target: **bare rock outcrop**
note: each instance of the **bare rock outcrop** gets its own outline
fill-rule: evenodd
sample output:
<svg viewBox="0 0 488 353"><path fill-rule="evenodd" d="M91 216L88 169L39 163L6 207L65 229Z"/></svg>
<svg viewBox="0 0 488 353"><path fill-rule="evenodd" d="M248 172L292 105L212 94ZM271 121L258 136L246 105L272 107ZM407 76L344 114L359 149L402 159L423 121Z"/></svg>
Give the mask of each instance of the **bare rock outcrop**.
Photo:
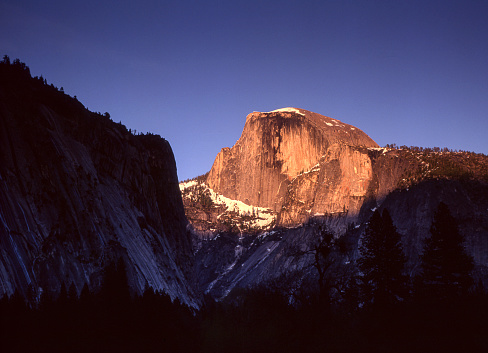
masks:
<svg viewBox="0 0 488 353"><path fill-rule="evenodd" d="M43 292L56 293L63 284L67 287L74 284L79 293L86 284L93 290L99 289L105 266L121 258L125 263L130 287L136 293L141 293L148 286L161 290L189 305L196 305L197 300L190 281L191 271L192 243L186 228L187 223L179 190L174 157L169 143L161 137L151 134L135 136L122 125L114 123L108 116L90 112L81 103L30 75L23 67L10 67L3 64L0 68L0 296L18 291L32 300Z"/></svg>
<svg viewBox="0 0 488 353"><path fill-rule="evenodd" d="M329 147L327 153L313 169L294 178L290 184L280 214L280 223L286 225L306 222L311 217L338 214L347 214L351 216L357 215L364 201L370 194L370 188L373 175L372 163L367 150L340 144L335 144Z"/></svg>
<svg viewBox="0 0 488 353"><path fill-rule="evenodd" d="M232 148L225 148L218 154L207 178L209 187L227 197L241 201L250 205L269 208L282 214L281 222L296 224L303 222L306 217L302 212L315 213L329 213L349 210L357 212L360 206L360 201L365 197L372 176L371 163L366 149L379 147L370 137L357 128L328 117L301 109L291 108L284 108L269 112L253 112L247 116L243 132L240 138Z"/></svg>
<svg viewBox="0 0 488 353"><path fill-rule="evenodd" d="M364 133L356 128L311 112L294 108L285 108L267 113L252 113L247 118L242 136L232 148L224 148L218 155L205 183L194 179L195 185L203 185L208 192L217 192L250 205L270 208L276 217L271 227L252 234L241 227L238 232L228 232L215 228L215 222L210 221L203 228L207 230L216 229L215 236L203 239L196 254L200 285L204 291L218 298L224 297L234 288L253 286L268 281L281 284L296 274L299 281L291 283L290 288L302 287L305 279L316 275L311 269L313 258L307 255L317 240L317 230L324 226L340 237L341 250L331 274L341 279L355 273L355 262L360 255L357 245L374 210L388 209L400 234L407 259L406 271L413 277L418 273L425 239L430 236L430 227L437 206L441 200L448 206L459 224L459 228L464 237L467 252L473 256L476 265L472 276L488 285L487 234L488 157L481 154L437 148L399 147L380 148ZM195 225L199 220L190 210L201 208L197 203L185 208L190 222ZM207 211L215 211L218 219L224 213L211 204Z"/></svg>

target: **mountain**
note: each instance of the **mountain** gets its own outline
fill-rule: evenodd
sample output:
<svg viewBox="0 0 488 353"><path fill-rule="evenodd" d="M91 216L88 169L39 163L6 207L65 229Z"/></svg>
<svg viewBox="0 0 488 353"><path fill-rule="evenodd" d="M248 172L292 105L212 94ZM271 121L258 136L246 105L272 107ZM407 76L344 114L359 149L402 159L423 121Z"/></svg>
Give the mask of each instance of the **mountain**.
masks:
<svg viewBox="0 0 488 353"><path fill-rule="evenodd" d="M448 205L466 239L466 249L476 262L475 277L488 282L488 157L481 154L437 148L395 147L381 148L363 132L357 128L327 117L298 108L285 108L266 113L254 112L247 116L242 135L233 147L222 149L208 174L180 184L186 213L196 235L198 276L201 289L217 297L225 296L234 288L254 286L263 282L288 281L282 277L295 278L290 286L301 286L306 278L314 282L313 256L308 254L320 237L319 228L325 226L340 237L344 252L336 254L335 276L352 275L356 271L353 264L358 257L358 245L365 227L374 210L388 208L395 224L402 236L402 240L407 257L407 272L413 276L419 269L419 255L422 251L425 237L430 236L430 228L435 210L441 201Z"/></svg>
<svg viewBox="0 0 488 353"><path fill-rule="evenodd" d="M79 294L85 284L93 291L100 287L105 267L121 258L125 263L129 284L134 293L141 293L147 286L163 291L189 305L197 306L198 296L192 289L192 245L178 185L175 160L169 143L159 136L150 134L135 136L122 125L110 120L109 115L89 112L77 99L65 94L41 78L32 78L26 65L17 60L11 63L5 59L0 66L0 296L18 291L28 298L39 297L42 292L57 293L63 284L67 287L74 284Z"/></svg>
<svg viewBox="0 0 488 353"><path fill-rule="evenodd" d="M207 178L207 182L210 188L232 199L236 199L252 205L269 208L276 212L281 209L287 188L296 177L317 167L330 150L338 151L345 146L354 146L377 147L376 143L360 130L337 120L304 110L293 108L285 108L266 113L255 112L248 115L241 137L232 148L225 148L218 154Z"/></svg>
<svg viewBox="0 0 488 353"><path fill-rule="evenodd" d="M269 112L253 112L247 116L242 135L232 148L223 148L216 158L208 175L190 183L179 185L183 193L187 216L196 230L203 232L208 231L209 227L215 230L229 230L229 226L243 230L263 230L275 225L298 225L317 215L340 213L357 214L362 202L367 198L372 175L372 168L367 148L378 148L377 144L360 129L331 118L302 109L292 108L284 108ZM223 198L239 201L249 207L228 207L229 200L224 208L217 211L211 207L201 207L201 203L193 204L203 197L213 199L214 203L221 204ZM245 218L236 222L237 218L226 213L235 212ZM190 192L194 197L186 197ZM206 187L201 189L204 181Z"/></svg>
<svg viewBox="0 0 488 353"><path fill-rule="evenodd" d="M16 59L12 64L4 59L0 64L0 295L18 292L31 300L37 300L43 292L54 295L73 283L79 294L85 284L94 292L101 287L106 268L123 259L131 292L141 294L147 286L162 291L190 306L200 307L203 292L215 298L222 298L246 288L263 285L279 289L294 297L297 291L317 291L317 274L313 252L326 227L335 234L337 246L330 252L327 276L335 285L339 297L343 286L357 274L356 262L363 233L374 210L387 208L401 236L409 274L413 276L419 272L419 259L438 204L444 201L454 216L465 239L465 248L475 261L474 277L488 286L488 156L471 152L389 146L382 149L360 129L337 120L299 108L285 108L267 112L253 112L247 116L241 137L232 148L221 149L209 173L178 184L174 157L168 142L155 134L135 135L105 114L90 112L77 100L40 78L32 78L27 66Z"/></svg>

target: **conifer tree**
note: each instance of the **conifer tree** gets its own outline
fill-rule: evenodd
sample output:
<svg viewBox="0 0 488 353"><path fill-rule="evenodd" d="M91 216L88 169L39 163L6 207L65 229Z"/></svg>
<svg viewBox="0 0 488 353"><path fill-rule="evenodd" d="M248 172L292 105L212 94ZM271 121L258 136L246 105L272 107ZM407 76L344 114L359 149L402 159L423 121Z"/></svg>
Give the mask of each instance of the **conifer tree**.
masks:
<svg viewBox="0 0 488 353"><path fill-rule="evenodd" d="M467 255L463 245L464 238L459 232L458 226L456 221L451 214L449 208L445 203L441 202L435 214L431 228L431 237L426 241L424 252L422 256L422 264L423 272L421 277L423 286L424 294L439 299L446 299L466 294L472 284L472 279L469 275L473 268L473 260L471 256Z"/></svg>
<svg viewBox="0 0 488 353"><path fill-rule="evenodd" d="M319 226L318 231L320 237L318 243L313 248L314 260L314 264L319 276L319 299L322 304L329 306L330 304L330 291L333 286L333 281L328 273L329 268L333 265L333 260L330 256L335 249L336 251L336 244L334 235L330 230L323 226Z"/></svg>
<svg viewBox="0 0 488 353"><path fill-rule="evenodd" d="M110 264L105 268L104 279L101 290L101 294L102 300L114 306L124 306L131 300L130 287L129 287L125 264L122 258L119 258L119 260Z"/></svg>
<svg viewBox="0 0 488 353"><path fill-rule="evenodd" d="M362 274L361 280L363 296L366 304L373 304L382 305L394 303L405 294L406 281L403 272L406 260L401 243L401 237L393 223L389 212L385 209L381 215L379 211L375 211L368 224L360 248L361 257L358 262L359 268Z"/></svg>

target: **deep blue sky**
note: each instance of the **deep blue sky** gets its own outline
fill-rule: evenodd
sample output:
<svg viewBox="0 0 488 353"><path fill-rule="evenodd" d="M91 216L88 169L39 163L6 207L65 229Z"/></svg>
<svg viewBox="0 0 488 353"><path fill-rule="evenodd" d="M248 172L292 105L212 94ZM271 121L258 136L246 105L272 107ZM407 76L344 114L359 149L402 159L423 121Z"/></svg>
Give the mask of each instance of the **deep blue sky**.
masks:
<svg viewBox="0 0 488 353"><path fill-rule="evenodd" d="M345 1L202 1L90 1L48 1L0 0L0 54L21 59L29 66L33 75L40 75L78 99L92 111L109 112L114 121L120 121L133 130L157 133L169 140L175 153L180 181L207 172L220 148L232 146L241 134L246 115L253 111L267 111L290 106L307 109L359 127L381 145L388 144L449 147L488 154L488 1L414 1Z"/></svg>

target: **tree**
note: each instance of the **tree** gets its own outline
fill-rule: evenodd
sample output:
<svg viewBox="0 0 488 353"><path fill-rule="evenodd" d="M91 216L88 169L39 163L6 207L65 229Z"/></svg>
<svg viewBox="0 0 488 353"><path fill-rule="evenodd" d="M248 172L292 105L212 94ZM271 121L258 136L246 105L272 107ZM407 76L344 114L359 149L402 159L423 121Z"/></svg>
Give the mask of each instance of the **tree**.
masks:
<svg viewBox="0 0 488 353"><path fill-rule="evenodd" d="M74 282L72 282L68 290L68 301L72 304L76 302L77 302L78 298L77 290L75 285Z"/></svg>
<svg viewBox="0 0 488 353"><path fill-rule="evenodd" d="M325 310L330 310L332 302L332 296L333 292L340 293L343 285L344 275L342 266L338 266L341 256L341 248L340 243L332 231L323 224L318 225L313 225L312 232L313 230L314 241L309 246L307 250L301 250L297 243L287 248L287 254L294 257L310 256L313 255L313 261L309 264L316 269L318 277L318 282L313 284L314 290L318 289L317 298L318 304ZM297 292L297 289L292 290L292 294L297 301L310 300L309 294L305 288L300 285ZM334 265L341 273L335 271ZM317 283L318 288L314 287Z"/></svg>
<svg viewBox="0 0 488 353"><path fill-rule="evenodd" d="M333 281L328 275L328 271L332 264L331 253L336 249L336 244L334 234L326 228L322 226L318 227L319 237L320 235L318 243L314 246L312 251L314 255L314 262L313 264L317 271L319 276L319 297L320 301L330 306L330 291L333 286Z"/></svg>
<svg viewBox="0 0 488 353"><path fill-rule="evenodd" d="M466 294L472 284L472 279L470 275L474 265L473 258L466 253L463 244L464 238L459 232L458 226L456 221L451 214L449 208L445 203L441 202L436 211L430 231L432 235L425 243L424 252L422 256L422 264L423 272L421 276L423 290L425 295L432 296L438 299L447 299Z"/></svg>
<svg viewBox="0 0 488 353"><path fill-rule="evenodd" d="M401 237L396 228L387 209L385 209L381 215L379 211L374 212L365 231L360 248L361 257L358 262L359 268L362 274L361 279L364 298L367 304L391 304L397 302L406 292L406 278L403 271L406 260L401 243Z"/></svg>
<svg viewBox="0 0 488 353"><path fill-rule="evenodd" d="M117 263L113 262L106 267L104 273L104 280L100 293L103 301L117 307L126 305L131 299L130 289L127 276L125 263L122 258L119 258Z"/></svg>

